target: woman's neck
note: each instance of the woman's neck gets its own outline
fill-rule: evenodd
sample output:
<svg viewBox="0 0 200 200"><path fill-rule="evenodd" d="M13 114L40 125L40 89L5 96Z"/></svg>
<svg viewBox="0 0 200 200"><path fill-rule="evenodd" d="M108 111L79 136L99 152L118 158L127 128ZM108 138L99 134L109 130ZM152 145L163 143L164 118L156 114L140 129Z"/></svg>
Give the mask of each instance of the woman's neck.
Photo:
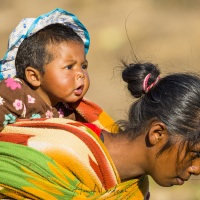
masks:
<svg viewBox="0 0 200 200"><path fill-rule="evenodd" d="M103 133L104 137L104 143L114 163L117 170L122 181L128 180L134 178L138 178L145 173L142 167L143 165L144 160L144 155L143 146L141 141L142 141L139 137L133 141L129 141L126 137L119 135L112 136L112 134L108 133Z"/></svg>

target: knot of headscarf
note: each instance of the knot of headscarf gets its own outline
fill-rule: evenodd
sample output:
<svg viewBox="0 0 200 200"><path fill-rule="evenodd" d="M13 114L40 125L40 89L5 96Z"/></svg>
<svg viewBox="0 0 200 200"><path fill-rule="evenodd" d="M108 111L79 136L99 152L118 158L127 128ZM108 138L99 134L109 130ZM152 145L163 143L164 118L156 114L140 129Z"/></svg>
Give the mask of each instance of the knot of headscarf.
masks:
<svg viewBox="0 0 200 200"><path fill-rule="evenodd" d="M41 15L37 18L24 18L13 31L10 35L8 45L8 49L4 57L0 62L0 80L2 80L9 77L14 77L16 74L15 62L15 58L17 54L18 49L23 40L28 37L34 34L38 31L51 24L60 23L70 27L80 36L84 43L85 49L85 53L87 53L89 48L90 42L90 37L88 32L84 25L81 23L75 15L59 8L56 9L51 11L51 12Z"/></svg>

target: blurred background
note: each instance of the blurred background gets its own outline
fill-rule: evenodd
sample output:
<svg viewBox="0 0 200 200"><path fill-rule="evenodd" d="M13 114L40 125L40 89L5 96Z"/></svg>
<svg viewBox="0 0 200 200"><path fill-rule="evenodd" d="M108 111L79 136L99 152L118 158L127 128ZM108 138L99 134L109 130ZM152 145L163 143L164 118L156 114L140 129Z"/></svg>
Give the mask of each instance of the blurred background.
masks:
<svg viewBox="0 0 200 200"><path fill-rule="evenodd" d="M159 65L163 76L175 72L193 72L200 73L200 59L199 55L200 49L200 0L137 0L117 0L113 1L109 0L87 0L83 1L77 0L16 0L0 0L0 57L2 58L6 52L8 39L10 33L18 24L22 18L28 18L35 17L48 12L56 8L62 8L76 15L89 31L91 39L91 45L87 58L89 62L89 70L91 81L91 85L86 97L95 102L103 108L116 120L126 118L129 105L134 101L126 90L126 86L121 79L119 66L121 65L120 60L122 58L129 62L135 60L134 53L140 61L151 62L155 63ZM180 200L200 200L200 178L191 177L193 178L182 186L176 186L169 188L162 188L156 184L150 179L151 200L169 200L173 199Z"/></svg>

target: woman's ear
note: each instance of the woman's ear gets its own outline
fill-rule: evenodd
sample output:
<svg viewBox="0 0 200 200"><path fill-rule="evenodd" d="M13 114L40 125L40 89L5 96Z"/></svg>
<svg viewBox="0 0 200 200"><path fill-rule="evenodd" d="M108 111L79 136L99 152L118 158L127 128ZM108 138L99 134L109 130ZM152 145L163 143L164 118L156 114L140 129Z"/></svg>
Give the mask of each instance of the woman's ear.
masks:
<svg viewBox="0 0 200 200"><path fill-rule="evenodd" d="M40 78L41 80L41 75L39 71L38 70L33 68L34 67L28 66L25 70L25 74L27 82L32 86L35 87L39 87L41 83Z"/></svg>
<svg viewBox="0 0 200 200"><path fill-rule="evenodd" d="M162 143L167 141L168 137L168 135L165 124L161 122L153 122L150 127L150 129L148 134L149 140L148 138L150 145L152 145L153 146L159 143L161 144Z"/></svg>

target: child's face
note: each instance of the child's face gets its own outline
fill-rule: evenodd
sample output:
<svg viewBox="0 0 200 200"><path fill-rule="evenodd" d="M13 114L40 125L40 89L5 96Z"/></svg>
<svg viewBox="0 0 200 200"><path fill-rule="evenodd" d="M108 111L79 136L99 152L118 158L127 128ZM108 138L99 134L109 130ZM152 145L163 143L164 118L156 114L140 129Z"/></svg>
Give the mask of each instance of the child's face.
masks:
<svg viewBox="0 0 200 200"><path fill-rule="evenodd" d="M52 45L48 50L54 52L54 60L48 64L44 66L45 72L41 79L41 84L39 90L37 91L42 98L49 104L55 106L58 102L62 102L73 103L81 99L86 93L89 87L90 82L89 77L87 70L88 63L85 54L84 45L73 42L63 42L58 45Z"/></svg>

